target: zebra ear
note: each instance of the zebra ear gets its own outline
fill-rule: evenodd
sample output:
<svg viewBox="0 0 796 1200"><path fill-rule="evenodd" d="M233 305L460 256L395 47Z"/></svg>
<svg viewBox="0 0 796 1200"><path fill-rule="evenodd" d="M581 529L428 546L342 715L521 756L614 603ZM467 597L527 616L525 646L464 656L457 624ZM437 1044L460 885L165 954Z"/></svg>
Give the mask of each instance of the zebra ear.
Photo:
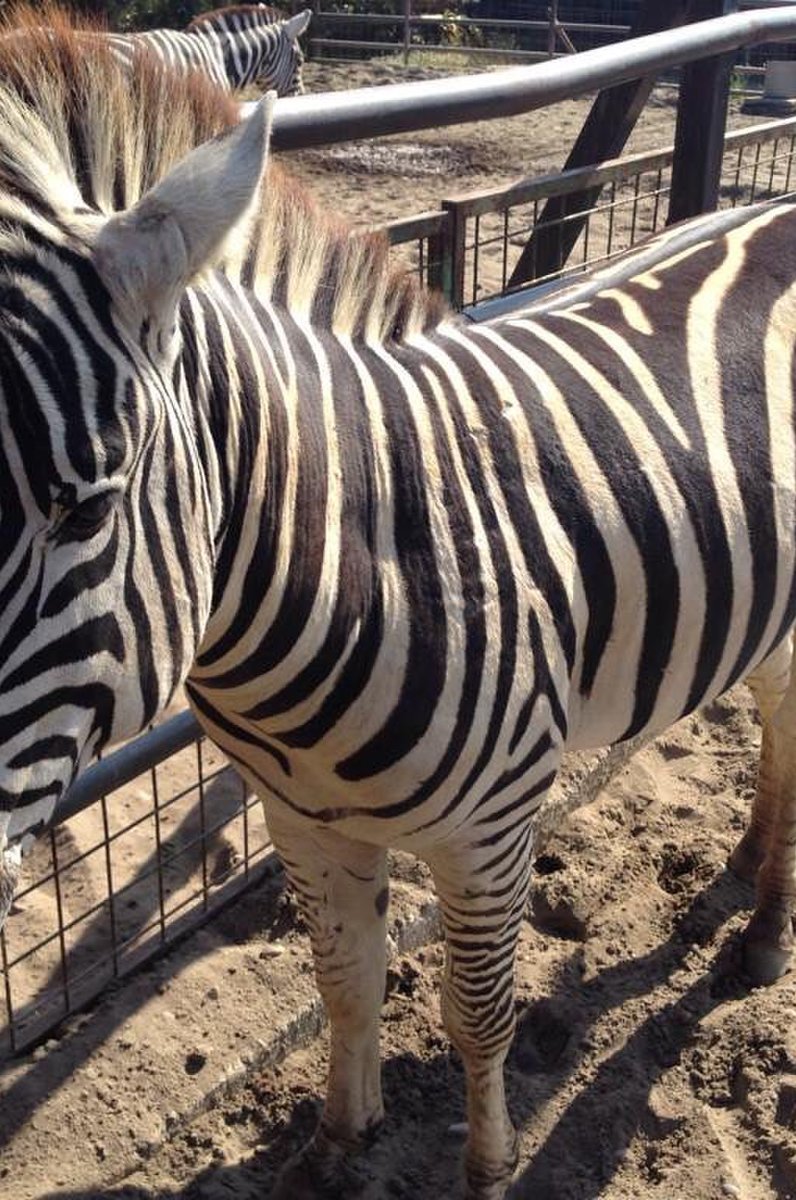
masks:
<svg viewBox="0 0 796 1200"><path fill-rule="evenodd" d="M130 209L106 221L94 244L94 261L119 313L137 337L143 324L171 330L182 291L193 278L219 261L227 244L237 235L247 235L249 215L259 192L267 157L275 93L269 93L253 110L250 116L225 134L196 148Z"/></svg>
<svg viewBox="0 0 796 1200"><path fill-rule="evenodd" d="M284 23L284 31L286 36L293 42L304 33L309 23L312 13L312 9L305 9L288 19Z"/></svg>

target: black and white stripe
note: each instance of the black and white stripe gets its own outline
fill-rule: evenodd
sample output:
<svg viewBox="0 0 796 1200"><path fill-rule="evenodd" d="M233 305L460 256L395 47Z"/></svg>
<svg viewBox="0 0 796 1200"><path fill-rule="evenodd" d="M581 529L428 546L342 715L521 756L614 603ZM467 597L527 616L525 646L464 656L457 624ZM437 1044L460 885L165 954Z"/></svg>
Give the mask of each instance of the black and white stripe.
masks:
<svg viewBox="0 0 796 1200"><path fill-rule="evenodd" d="M312 10L307 9L285 20L269 6L257 4L233 6L196 19L186 31L160 29L131 34L108 34L114 49L127 66L137 49L143 47L152 52L170 69L180 72L201 71L223 90L234 91L255 85L263 91L274 90L279 96L303 93L302 68L303 54L298 40L308 25Z"/></svg>
<svg viewBox="0 0 796 1200"><path fill-rule="evenodd" d="M659 730L752 673L763 717L762 783L742 858L760 871L750 945L757 975L772 977L787 961L794 871L791 632L796 616L796 205L765 205L671 230L565 298L484 327L467 326L388 267L382 243L343 235L311 214L294 190L262 174L264 112L192 156L118 218L83 202L117 193L107 180L80 198L74 166L57 159L81 115L103 111L64 92L45 113L45 128L68 122L36 158L18 108L0 87L0 270L0 827L13 842L39 821L94 748L142 727L183 679L201 723L264 797L269 826L305 909L333 1030L330 1086L322 1129L302 1170L325 1179L346 1147L379 1121L378 1011L383 993L387 845L421 854L433 869L449 942L442 1012L465 1063L469 1095L468 1200L501 1200L514 1164L515 1142L503 1099L502 1064L514 1026L512 963L529 884L533 822L567 748L596 746ZM176 123L176 97L141 116L150 148ZM129 172L138 160L104 152L87 167ZM302 1178L288 1178L280 1195L295 1196ZM113 136L129 137L132 108ZM210 270L224 245L223 271Z"/></svg>

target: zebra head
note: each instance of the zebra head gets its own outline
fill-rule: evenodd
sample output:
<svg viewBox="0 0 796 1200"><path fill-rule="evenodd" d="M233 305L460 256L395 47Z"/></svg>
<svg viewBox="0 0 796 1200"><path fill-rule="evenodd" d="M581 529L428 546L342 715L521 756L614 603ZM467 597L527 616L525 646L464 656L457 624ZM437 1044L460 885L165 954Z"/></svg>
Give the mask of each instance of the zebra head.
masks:
<svg viewBox="0 0 796 1200"><path fill-rule="evenodd" d="M211 608L215 543L223 518L206 477L200 420L189 400L180 354L178 312L189 282L230 253L230 241L247 239L266 158L272 98L267 96L248 120L193 150L125 209L108 214L78 191L73 161L58 161L65 148L25 97L0 81L0 921L10 904L20 839L48 820L59 798L83 765L106 743L135 734L163 708L191 665ZM95 124L103 109L83 107ZM99 120L96 139L112 138Z"/></svg>
<svg viewBox="0 0 796 1200"><path fill-rule="evenodd" d="M263 4L230 6L196 17L185 32L214 40L221 49L230 87L237 89L253 85L269 91L273 90L280 96L299 94L304 91L302 75L304 56L298 40L307 28L312 14L310 9L303 10L287 19L282 19L275 10Z"/></svg>
<svg viewBox="0 0 796 1200"><path fill-rule="evenodd" d="M280 95L286 96L304 93L302 70L304 59L304 54L298 39L305 32L312 14L310 9L305 9L280 24L280 40L284 48L281 53L277 49L269 63L268 56L264 56L261 67L253 81L261 87L273 88Z"/></svg>

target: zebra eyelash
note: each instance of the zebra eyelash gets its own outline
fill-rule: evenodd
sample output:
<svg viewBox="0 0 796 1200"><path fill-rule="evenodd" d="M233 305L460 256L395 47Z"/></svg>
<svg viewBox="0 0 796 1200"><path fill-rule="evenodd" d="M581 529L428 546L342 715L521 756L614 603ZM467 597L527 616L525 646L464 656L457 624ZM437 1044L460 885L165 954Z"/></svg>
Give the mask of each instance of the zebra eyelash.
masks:
<svg viewBox="0 0 796 1200"><path fill-rule="evenodd" d="M53 505L54 523L48 539L57 545L88 540L101 530L115 507L119 492L109 489L78 501L74 494L74 488L61 490Z"/></svg>

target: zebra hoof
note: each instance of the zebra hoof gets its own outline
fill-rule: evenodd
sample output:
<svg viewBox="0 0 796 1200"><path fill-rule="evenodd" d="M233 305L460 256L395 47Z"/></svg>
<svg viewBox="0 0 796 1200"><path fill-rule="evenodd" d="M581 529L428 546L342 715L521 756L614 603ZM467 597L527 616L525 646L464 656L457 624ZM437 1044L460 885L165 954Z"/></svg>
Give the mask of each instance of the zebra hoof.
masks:
<svg viewBox="0 0 796 1200"><path fill-rule="evenodd" d="M743 960L745 969L755 986L767 986L773 983L786 973L790 966L791 954L789 950L784 950L777 946L755 942L748 942L744 945Z"/></svg>
<svg viewBox="0 0 796 1200"><path fill-rule="evenodd" d="M789 917L786 925L782 926L779 934L772 935L770 928L759 929L759 924L753 918L744 936L743 947L743 963L746 971L755 986L765 986L773 983L786 973L790 965L794 940Z"/></svg>
<svg viewBox="0 0 796 1200"><path fill-rule="evenodd" d="M489 1181L484 1179L477 1181L473 1180L468 1170L468 1178L464 1200L508 1200L513 1174L507 1178L496 1179L493 1175Z"/></svg>
<svg viewBox="0 0 796 1200"><path fill-rule="evenodd" d="M347 1160L345 1152L322 1134L317 1136L281 1169L270 1195L270 1200L352 1200L363 1190L364 1182Z"/></svg>
<svg viewBox="0 0 796 1200"><path fill-rule="evenodd" d="M506 1183L497 1183L482 1187L474 1188L468 1184L465 1194L464 1200L507 1200L509 1193L510 1181Z"/></svg>

